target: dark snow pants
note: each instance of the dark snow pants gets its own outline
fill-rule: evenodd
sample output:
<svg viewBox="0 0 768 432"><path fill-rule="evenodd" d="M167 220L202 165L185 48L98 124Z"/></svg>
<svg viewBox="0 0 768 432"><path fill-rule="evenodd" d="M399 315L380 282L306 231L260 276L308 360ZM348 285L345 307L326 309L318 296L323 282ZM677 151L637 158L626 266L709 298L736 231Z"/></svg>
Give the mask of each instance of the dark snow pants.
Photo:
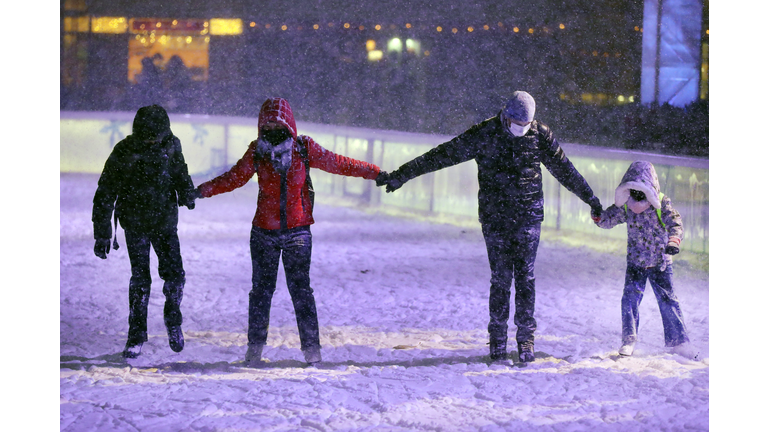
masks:
<svg viewBox="0 0 768 432"><path fill-rule="evenodd" d="M541 223L517 227L493 227L485 224L482 228L485 240L491 271L491 281L489 301L490 322L487 326L491 342L506 344L510 306L511 287L513 279L515 283L515 303L514 322L517 327L516 343L533 342L537 324L534 317L535 289L534 267L541 231Z"/></svg>
<svg viewBox="0 0 768 432"><path fill-rule="evenodd" d="M676 346L689 341L679 302L674 292L672 280L673 274L671 263L662 271L659 267L645 268L634 266L628 263L626 273L624 290L621 302L622 322L622 344L636 342L639 322L639 308L646 286L646 279L650 282L658 303L664 330L665 346L670 347Z"/></svg>
<svg viewBox="0 0 768 432"><path fill-rule="evenodd" d="M252 264L252 289L249 295L248 343L264 345L267 339L271 305L276 286L278 267L281 255L288 289L294 308L302 351L315 347L320 347L319 334L319 327L315 300L309 277L312 243L312 236L309 226L270 230L252 227L250 245Z"/></svg>
<svg viewBox="0 0 768 432"><path fill-rule="evenodd" d="M154 249L158 259L158 271L160 278L164 281L163 292L166 298L164 309L164 322L167 327L182 325L182 315L180 309L185 281L185 272L183 267L179 240L176 227L142 232L125 229L125 236L132 274L129 286L129 325L128 340L132 342L147 342L147 316L151 285L150 262L150 248Z"/></svg>

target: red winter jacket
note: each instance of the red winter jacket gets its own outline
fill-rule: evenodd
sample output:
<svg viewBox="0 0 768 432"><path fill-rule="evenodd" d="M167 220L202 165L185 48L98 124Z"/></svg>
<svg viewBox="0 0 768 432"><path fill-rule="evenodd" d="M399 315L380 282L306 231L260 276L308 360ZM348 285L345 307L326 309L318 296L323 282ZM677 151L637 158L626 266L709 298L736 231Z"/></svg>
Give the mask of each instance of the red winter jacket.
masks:
<svg viewBox="0 0 768 432"><path fill-rule="evenodd" d="M296 142L297 140L306 148L310 166L331 173L374 180L378 175L381 169L375 165L336 154L324 148L307 136L297 136L294 118L288 102L281 98L271 98L264 103L259 114L259 128L267 122L276 122L285 125L294 137L291 164L287 174L287 201L286 206L287 228L291 228L309 225L314 223L306 180L305 166ZM253 140L240 160L229 171L207 182L200 184L197 188L203 198L231 191L244 185L256 174L258 179L259 189L256 212L252 225L265 229L280 229L280 175L273 167L270 161L263 159L257 160L256 152L257 140Z"/></svg>

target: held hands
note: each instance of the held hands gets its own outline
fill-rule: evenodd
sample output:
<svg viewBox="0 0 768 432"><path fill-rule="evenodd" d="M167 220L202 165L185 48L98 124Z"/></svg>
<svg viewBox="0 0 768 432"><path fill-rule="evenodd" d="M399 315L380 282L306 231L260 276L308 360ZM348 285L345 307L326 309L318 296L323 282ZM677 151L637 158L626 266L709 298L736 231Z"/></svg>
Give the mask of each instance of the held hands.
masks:
<svg viewBox="0 0 768 432"><path fill-rule="evenodd" d="M400 188L405 182L399 178L396 171L392 173L388 173L384 171L381 171L375 180L377 187L386 186L386 192L390 193Z"/></svg>
<svg viewBox="0 0 768 432"><path fill-rule="evenodd" d="M102 259L107 259L107 255L110 250L110 239L96 239L94 247L94 254L98 257Z"/></svg>
<svg viewBox="0 0 768 432"><path fill-rule="evenodd" d="M188 196L187 202L183 203L180 203L180 206L186 206L189 210L193 210L195 207L195 200L198 199L202 198L202 195L198 188L194 189L193 189L192 193Z"/></svg>

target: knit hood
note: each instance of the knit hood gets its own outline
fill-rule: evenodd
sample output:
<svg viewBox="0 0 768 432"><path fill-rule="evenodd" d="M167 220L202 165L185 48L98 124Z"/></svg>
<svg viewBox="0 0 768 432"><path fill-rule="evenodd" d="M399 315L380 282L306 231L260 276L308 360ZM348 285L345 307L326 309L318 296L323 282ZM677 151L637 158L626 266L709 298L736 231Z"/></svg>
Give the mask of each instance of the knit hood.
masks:
<svg viewBox="0 0 768 432"><path fill-rule="evenodd" d="M260 130L263 125L272 122L282 124L289 130L294 140L297 138L297 134L296 125L292 111L288 101L282 98L269 98L262 105L259 115L258 124Z"/></svg>
<svg viewBox="0 0 768 432"><path fill-rule="evenodd" d="M654 167L650 162L644 161L635 161L630 166L621 181L615 192L615 205L619 207L623 206L628 201L631 189L637 190L644 193L648 202L656 209L662 208L659 196L660 188L657 174Z"/></svg>

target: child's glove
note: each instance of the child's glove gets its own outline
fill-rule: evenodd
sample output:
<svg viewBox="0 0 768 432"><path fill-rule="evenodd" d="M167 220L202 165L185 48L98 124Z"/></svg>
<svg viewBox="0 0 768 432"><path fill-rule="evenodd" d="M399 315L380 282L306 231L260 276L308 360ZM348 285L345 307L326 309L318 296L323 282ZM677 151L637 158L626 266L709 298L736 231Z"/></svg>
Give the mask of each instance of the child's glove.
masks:
<svg viewBox="0 0 768 432"><path fill-rule="evenodd" d="M110 239L95 239L94 252L96 256L102 259L107 259L107 255L110 250Z"/></svg>
<svg viewBox="0 0 768 432"><path fill-rule="evenodd" d="M401 187L408 179L403 179L402 177L397 170L391 173L390 173L386 183L386 192L389 193L393 192Z"/></svg>
<svg viewBox="0 0 768 432"><path fill-rule="evenodd" d="M680 252L679 246L680 240L676 238L670 238L668 243L665 249L665 253L669 255L674 255Z"/></svg>

